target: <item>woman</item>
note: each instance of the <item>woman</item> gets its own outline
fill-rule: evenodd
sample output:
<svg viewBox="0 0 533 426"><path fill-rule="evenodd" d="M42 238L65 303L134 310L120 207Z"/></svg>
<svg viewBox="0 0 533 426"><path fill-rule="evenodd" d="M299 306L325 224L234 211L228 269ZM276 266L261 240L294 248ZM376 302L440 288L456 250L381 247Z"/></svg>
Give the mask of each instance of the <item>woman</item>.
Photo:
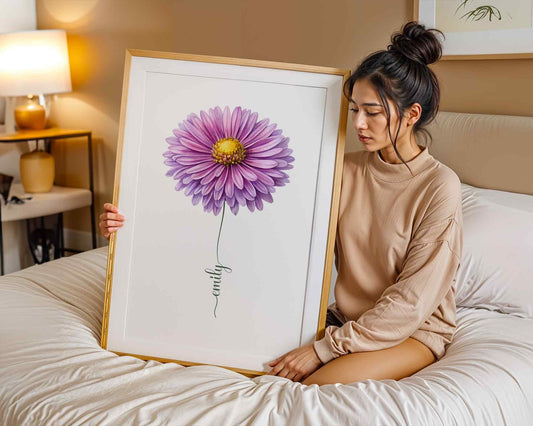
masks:
<svg viewBox="0 0 533 426"><path fill-rule="evenodd" d="M419 145L417 139L437 113L440 96L437 78L427 66L440 58L442 49L433 29L429 30L415 22L409 22L395 35L387 49L367 56L346 82L344 90L351 103L353 125L364 147L363 151L346 154L344 165L335 253L338 275L335 287L335 302L328 307L325 335L323 339L288 352L269 364L272 368L268 374L284 377L307 384L349 383L366 379L400 379L416 372L441 358L455 331L455 311L454 284L462 250L462 218L460 184L457 175L430 155L427 147ZM99 226L106 237L120 227L122 219L113 205L107 204Z"/></svg>

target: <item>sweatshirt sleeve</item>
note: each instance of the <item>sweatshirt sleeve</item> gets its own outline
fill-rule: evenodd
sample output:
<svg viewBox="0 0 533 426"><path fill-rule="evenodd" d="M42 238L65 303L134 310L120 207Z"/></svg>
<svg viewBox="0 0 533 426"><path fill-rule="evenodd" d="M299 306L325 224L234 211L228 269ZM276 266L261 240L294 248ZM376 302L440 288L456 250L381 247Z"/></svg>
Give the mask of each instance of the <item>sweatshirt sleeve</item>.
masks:
<svg viewBox="0 0 533 426"><path fill-rule="evenodd" d="M314 342L313 346L320 360L324 363L347 353L373 351L388 348L401 343L413 334L436 310L454 283L457 270L459 266L462 249L462 209L459 189L459 196L453 195L434 202L427 212L410 241L401 271L395 282L388 287L377 301L374 307L364 313L355 321L347 321L342 327L330 326L326 328L324 338Z"/></svg>

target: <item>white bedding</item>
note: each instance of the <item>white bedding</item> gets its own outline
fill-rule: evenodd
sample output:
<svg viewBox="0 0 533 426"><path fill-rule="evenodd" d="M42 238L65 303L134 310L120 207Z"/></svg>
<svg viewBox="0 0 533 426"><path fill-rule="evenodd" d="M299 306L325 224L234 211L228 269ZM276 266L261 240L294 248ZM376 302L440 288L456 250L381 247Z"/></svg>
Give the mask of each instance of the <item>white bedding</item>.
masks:
<svg viewBox="0 0 533 426"><path fill-rule="evenodd" d="M533 421L533 320L480 309L463 308L458 310L458 331L444 358L413 376L399 381L367 381L346 385L305 386L280 377L262 376L251 379L232 371L212 366L184 367L174 363L147 362L128 356L118 356L99 347L107 248L102 248L31 268L0 278L0 423L7 425L83 424L118 425L198 424L203 425L267 424L368 425L531 425Z"/></svg>

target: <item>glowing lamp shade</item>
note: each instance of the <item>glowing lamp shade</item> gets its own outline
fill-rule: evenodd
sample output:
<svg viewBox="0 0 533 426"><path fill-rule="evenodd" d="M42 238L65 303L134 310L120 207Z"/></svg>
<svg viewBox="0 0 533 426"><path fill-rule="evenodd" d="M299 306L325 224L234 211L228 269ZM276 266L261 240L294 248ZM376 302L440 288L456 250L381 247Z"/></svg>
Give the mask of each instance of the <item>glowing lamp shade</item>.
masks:
<svg viewBox="0 0 533 426"><path fill-rule="evenodd" d="M19 96L71 92L71 82L67 46L66 34L64 30L38 30L32 31L0 34L0 96Z"/></svg>

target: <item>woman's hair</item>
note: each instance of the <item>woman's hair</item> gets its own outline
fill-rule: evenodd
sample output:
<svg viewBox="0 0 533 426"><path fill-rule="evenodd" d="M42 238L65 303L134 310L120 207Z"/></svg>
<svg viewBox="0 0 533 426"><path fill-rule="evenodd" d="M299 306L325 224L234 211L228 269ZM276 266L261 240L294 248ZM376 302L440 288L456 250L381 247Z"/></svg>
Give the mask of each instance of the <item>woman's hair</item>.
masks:
<svg viewBox="0 0 533 426"><path fill-rule="evenodd" d="M439 108L440 94L438 79L428 65L437 61L442 56L442 45L434 33L438 32L444 37L443 33L436 29L426 29L424 25L412 21L405 24L400 32L394 33L391 38L391 44L387 46L387 50L382 50L369 55L361 63L345 83L343 90L346 97L350 100L354 84L357 80L366 79L376 88L386 112L389 136L396 153L402 162L409 168L397 150L396 143L403 115L412 104L419 103L422 108L421 116L414 126L414 133L423 132L431 138L431 134L423 127L433 120ZM393 139L390 127L391 114L387 101L387 97L395 105L399 117L398 128Z"/></svg>

